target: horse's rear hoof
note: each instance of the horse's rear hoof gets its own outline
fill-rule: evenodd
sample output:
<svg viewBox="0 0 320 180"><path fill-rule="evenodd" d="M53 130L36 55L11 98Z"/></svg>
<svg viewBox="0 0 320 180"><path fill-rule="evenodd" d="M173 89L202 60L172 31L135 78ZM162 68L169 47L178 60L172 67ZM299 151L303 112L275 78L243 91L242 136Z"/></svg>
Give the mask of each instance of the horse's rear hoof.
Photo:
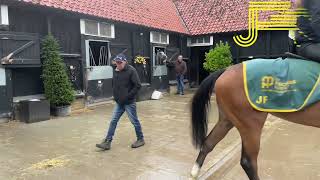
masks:
<svg viewBox="0 0 320 180"><path fill-rule="evenodd" d="M191 172L191 176L193 179L197 179L197 178L199 174L200 168L198 164L196 163L193 167Z"/></svg>

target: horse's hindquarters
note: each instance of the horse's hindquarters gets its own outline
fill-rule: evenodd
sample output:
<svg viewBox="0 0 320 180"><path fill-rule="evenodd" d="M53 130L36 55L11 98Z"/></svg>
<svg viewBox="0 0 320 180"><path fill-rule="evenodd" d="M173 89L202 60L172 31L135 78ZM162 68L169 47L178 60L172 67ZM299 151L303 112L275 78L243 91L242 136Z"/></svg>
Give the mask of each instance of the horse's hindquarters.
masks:
<svg viewBox="0 0 320 180"><path fill-rule="evenodd" d="M270 113L273 115L280 118L288 121L291 122L304 125L316 127L320 127L320 110L319 112L320 106L320 102L318 102L314 104L305 108L305 109L296 112L286 113Z"/></svg>

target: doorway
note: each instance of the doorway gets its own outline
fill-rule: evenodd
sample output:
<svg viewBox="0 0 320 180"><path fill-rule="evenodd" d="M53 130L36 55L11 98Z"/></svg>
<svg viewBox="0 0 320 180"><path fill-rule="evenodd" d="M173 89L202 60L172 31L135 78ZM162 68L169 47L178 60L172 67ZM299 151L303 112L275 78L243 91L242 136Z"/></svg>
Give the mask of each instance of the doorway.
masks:
<svg viewBox="0 0 320 180"><path fill-rule="evenodd" d="M104 101L112 97L112 86L113 70L111 60L110 45L108 41L90 40L85 40L86 46L86 93L88 104Z"/></svg>
<svg viewBox="0 0 320 180"><path fill-rule="evenodd" d="M191 50L191 61L192 59L191 66L191 80L197 82L197 84L201 84L201 83L210 73L204 69L203 64L205 61L205 53L209 52L210 48L210 46L203 46L199 47L192 47Z"/></svg>

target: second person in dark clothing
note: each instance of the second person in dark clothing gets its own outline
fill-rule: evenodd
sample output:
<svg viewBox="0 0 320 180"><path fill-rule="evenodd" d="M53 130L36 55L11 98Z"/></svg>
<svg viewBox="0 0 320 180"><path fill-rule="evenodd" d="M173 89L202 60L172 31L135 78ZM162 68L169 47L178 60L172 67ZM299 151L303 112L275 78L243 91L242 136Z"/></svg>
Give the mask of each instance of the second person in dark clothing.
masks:
<svg viewBox="0 0 320 180"><path fill-rule="evenodd" d="M176 78L177 82L177 94L184 95L184 75L185 75L187 71L187 67L186 62L183 61L183 56L181 55L179 55L177 61L175 63Z"/></svg>

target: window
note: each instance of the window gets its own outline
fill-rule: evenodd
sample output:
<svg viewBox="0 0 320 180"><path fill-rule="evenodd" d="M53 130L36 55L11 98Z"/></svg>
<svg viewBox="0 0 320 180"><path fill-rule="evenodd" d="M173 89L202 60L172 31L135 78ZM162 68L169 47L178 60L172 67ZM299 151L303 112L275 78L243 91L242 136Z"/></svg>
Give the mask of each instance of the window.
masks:
<svg viewBox="0 0 320 180"><path fill-rule="evenodd" d="M208 46L213 45L213 37L211 36L203 36L201 37L196 37L188 38L188 42L187 46L191 47L194 46Z"/></svg>
<svg viewBox="0 0 320 180"><path fill-rule="evenodd" d="M0 26L2 23L2 11L0 7ZM2 6L1 5L1 7L2 7Z"/></svg>
<svg viewBox="0 0 320 180"><path fill-rule="evenodd" d="M99 41L89 41L89 62L90 66L111 66L110 51L109 42Z"/></svg>
<svg viewBox="0 0 320 180"><path fill-rule="evenodd" d="M93 21L85 21L85 34L95 35L99 35L98 28L98 23Z"/></svg>
<svg viewBox="0 0 320 180"><path fill-rule="evenodd" d="M152 43L165 44L169 44L169 34L156 32L151 32L150 35L150 42Z"/></svg>
<svg viewBox="0 0 320 180"><path fill-rule="evenodd" d="M166 34L161 34L160 38L161 36L161 43L165 44L168 43L169 44L168 38L170 37Z"/></svg>
<svg viewBox="0 0 320 180"><path fill-rule="evenodd" d="M210 37L208 36L206 37L204 37L204 43L210 43Z"/></svg>
<svg viewBox="0 0 320 180"><path fill-rule="evenodd" d="M101 23L100 24L100 33L102 36L111 37L112 37L112 26L111 24Z"/></svg>
<svg viewBox="0 0 320 180"><path fill-rule="evenodd" d="M0 25L9 25L8 12L8 6L5 5L1 5L0 8Z"/></svg>
<svg viewBox="0 0 320 180"><path fill-rule="evenodd" d="M100 22L89 20L81 20L80 23L81 29L81 33L84 34L88 35L106 37L111 38L115 38L114 27L114 25L113 24L103 23L105 22Z"/></svg>

